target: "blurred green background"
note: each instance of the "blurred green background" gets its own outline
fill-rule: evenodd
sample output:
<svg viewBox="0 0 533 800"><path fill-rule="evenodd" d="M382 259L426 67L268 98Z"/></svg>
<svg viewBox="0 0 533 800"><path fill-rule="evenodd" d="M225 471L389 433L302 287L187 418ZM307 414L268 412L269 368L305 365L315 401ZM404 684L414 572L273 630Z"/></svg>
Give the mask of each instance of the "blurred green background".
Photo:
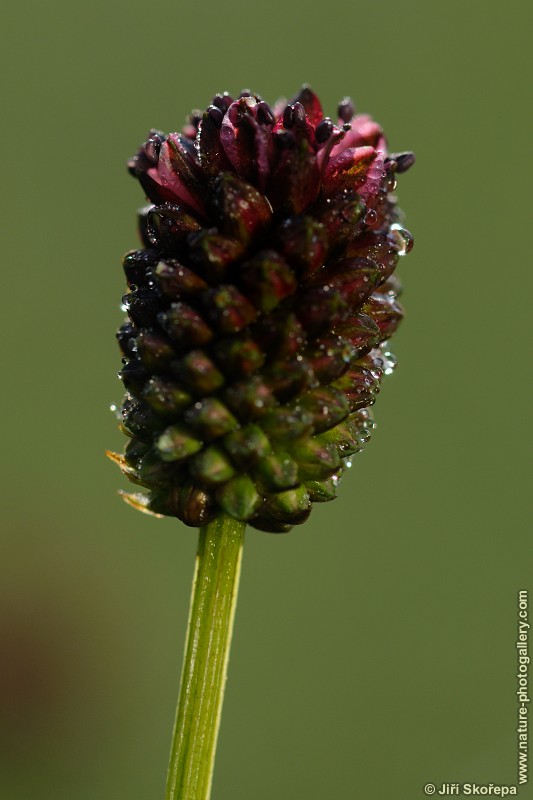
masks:
<svg viewBox="0 0 533 800"><path fill-rule="evenodd" d="M121 322L122 253L136 244L135 211L144 199L123 166L151 126L176 131L191 108L206 106L215 91L253 89L271 101L309 81L331 114L345 93L384 124L392 150L415 149L419 163L400 180L399 197L417 244L400 266L407 317L394 343L400 369L386 382L375 409L378 427L370 447L357 459L336 503L316 508L308 524L284 537L249 531L214 786L213 800L319 800L333 798L417 800L428 781L516 782L516 593L533 587L526 448L530 361L524 345L530 328L531 285L526 212L532 181L524 170L533 116L526 99L530 24L527 3L338 2L327 6L277 0L255 7L251 3L35 2L4 6L0 55L3 76L2 215L3 298L2 485L4 489L0 626L0 796L9 800L153 800L162 799L197 535L177 522L148 519L122 504L115 491L128 485L102 451L123 446L108 405L121 399L114 331Z"/></svg>

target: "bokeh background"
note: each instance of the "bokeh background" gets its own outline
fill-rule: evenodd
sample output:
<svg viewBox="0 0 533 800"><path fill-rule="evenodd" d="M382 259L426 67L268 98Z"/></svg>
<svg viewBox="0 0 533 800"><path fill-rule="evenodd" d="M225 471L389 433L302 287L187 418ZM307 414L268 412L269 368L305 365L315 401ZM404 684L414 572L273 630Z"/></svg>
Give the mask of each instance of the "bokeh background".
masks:
<svg viewBox="0 0 533 800"><path fill-rule="evenodd" d="M197 534L176 522L151 520L123 505L115 493L128 484L102 454L123 444L108 406L121 398L114 331L121 322L122 253L136 245L135 210L144 200L123 166L151 126L176 131L191 108L206 106L215 91L253 89L272 101L309 81L331 114L347 92L383 123L393 150L415 149L419 163L400 180L399 195L417 244L400 266L407 317L393 344L400 367L386 383L375 409L378 427L370 447L357 459L336 503L316 508L308 524L284 537L249 531L215 778L213 800L417 799L428 781L516 782L516 593L532 586L532 538L527 529L530 360L526 347L531 317L531 261L527 209L532 181L526 170L532 115L528 100L529 5L525 2L369 3L237 2L214 3L80 2L28 2L4 6L0 57L3 82L2 209L2 570L0 617L0 796L9 800L155 800L163 796Z"/></svg>

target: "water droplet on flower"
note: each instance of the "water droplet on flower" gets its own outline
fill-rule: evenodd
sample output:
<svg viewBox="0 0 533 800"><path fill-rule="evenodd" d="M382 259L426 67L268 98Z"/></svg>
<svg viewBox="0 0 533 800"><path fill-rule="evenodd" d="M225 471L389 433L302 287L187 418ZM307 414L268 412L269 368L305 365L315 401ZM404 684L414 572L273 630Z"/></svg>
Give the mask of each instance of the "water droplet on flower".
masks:
<svg viewBox="0 0 533 800"><path fill-rule="evenodd" d="M383 370L385 375L392 374L397 364L397 360L393 353L389 351L383 351Z"/></svg>
<svg viewBox="0 0 533 800"><path fill-rule="evenodd" d="M412 250L414 244L414 240L412 235L409 231L395 222L390 229L393 237L398 248L398 256L404 256Z"/></svg>
<svg viewBox="0 0 533 800"><path fill-rule="evenodd" d="M364 219L364 224L367 226L372 226L377 221L378 217L377 212L373 209L369 209L366 213Z"/></svg>
<svg viewBox="0 0 533 800"><path fill-rule="evenodd" d="M122 418L122 413L120 409L118 408L116 404L111 404L110 406L110 410L117 419L121 420Z"/></svg>
<svg viewBox="0 0 533 800"><path fill-rule="evenodd" d="M380 347L371 351L371 356L379 371L387 375L391 374L394 370L397 364L397 360L394 354L387 349L383 349L383 343Z"/></svg>
<svg viewBox="0 0 533 800"><path fill-rule="evenodd" d="M348 459L344 460L344 462L345 468L349 468L348 469L352 467L352 461Z"/></svg>

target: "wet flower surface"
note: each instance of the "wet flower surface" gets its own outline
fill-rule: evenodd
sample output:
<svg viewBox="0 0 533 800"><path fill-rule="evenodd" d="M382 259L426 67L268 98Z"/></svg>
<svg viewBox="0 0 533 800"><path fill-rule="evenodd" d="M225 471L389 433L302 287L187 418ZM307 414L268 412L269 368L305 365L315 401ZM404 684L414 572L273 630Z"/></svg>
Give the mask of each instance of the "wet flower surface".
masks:
<svg viewBox="0 0 533 800"><path fill-rule="evenodd" d="M148 491L124 495L131 504L150 513L175 516L191 526L205 525L222 511L259 529L281 533L306 520L314 503L334 499L344 469L369 438L373 427L370 409L379 390L382 375L392 371L395 361L386 344L402 318L399 281L393 273L400 256L412 249L412 236L400 225L395 196L396 176L414 163L412 152L389 154L382 128L367 115L356 114L349 98L340 102L336 121L324 116L320 101L307 86L293 100L271 107L257 95L244 91L236 101L226 94L216 95L206 111L191 114L181 134L153 131L128 165L151 203L138 215L143 248L128 253L123 260L129 291L122 300L129 316L116 335L124 357L121 375L126 391L121 414L123 431L130 437L123 456L113 456L130 480Z"/></svg>

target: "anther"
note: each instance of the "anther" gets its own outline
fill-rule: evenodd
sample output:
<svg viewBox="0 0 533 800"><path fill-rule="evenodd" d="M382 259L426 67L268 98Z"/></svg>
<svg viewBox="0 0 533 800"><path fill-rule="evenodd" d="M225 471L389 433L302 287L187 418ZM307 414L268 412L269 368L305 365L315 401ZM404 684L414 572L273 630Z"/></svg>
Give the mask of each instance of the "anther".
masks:
<svg viewBox="0 0 533 800"><path fill-rule="evenodd" d="M353 102L350 97L346 97L339 103L338 110L338 116L344 123L348 123L353 117L355 113L355 107Z"/></svg>
<svg viewBox="0 0 533 800"><path fill-rule="evenodd" d="M208 107L207 112L210 117L217 128L220 128L222 125L224 114L222 110L216 106L213 105Z"/></svg>
<svg viewBox="0 0 533 800"><path fill-rule="evenodd" d="M333 123L331 119L326 117L316 126L315 133L315 138L317 143L321 144L327 141L331 135L333 131L334 127Z"/></svg>

